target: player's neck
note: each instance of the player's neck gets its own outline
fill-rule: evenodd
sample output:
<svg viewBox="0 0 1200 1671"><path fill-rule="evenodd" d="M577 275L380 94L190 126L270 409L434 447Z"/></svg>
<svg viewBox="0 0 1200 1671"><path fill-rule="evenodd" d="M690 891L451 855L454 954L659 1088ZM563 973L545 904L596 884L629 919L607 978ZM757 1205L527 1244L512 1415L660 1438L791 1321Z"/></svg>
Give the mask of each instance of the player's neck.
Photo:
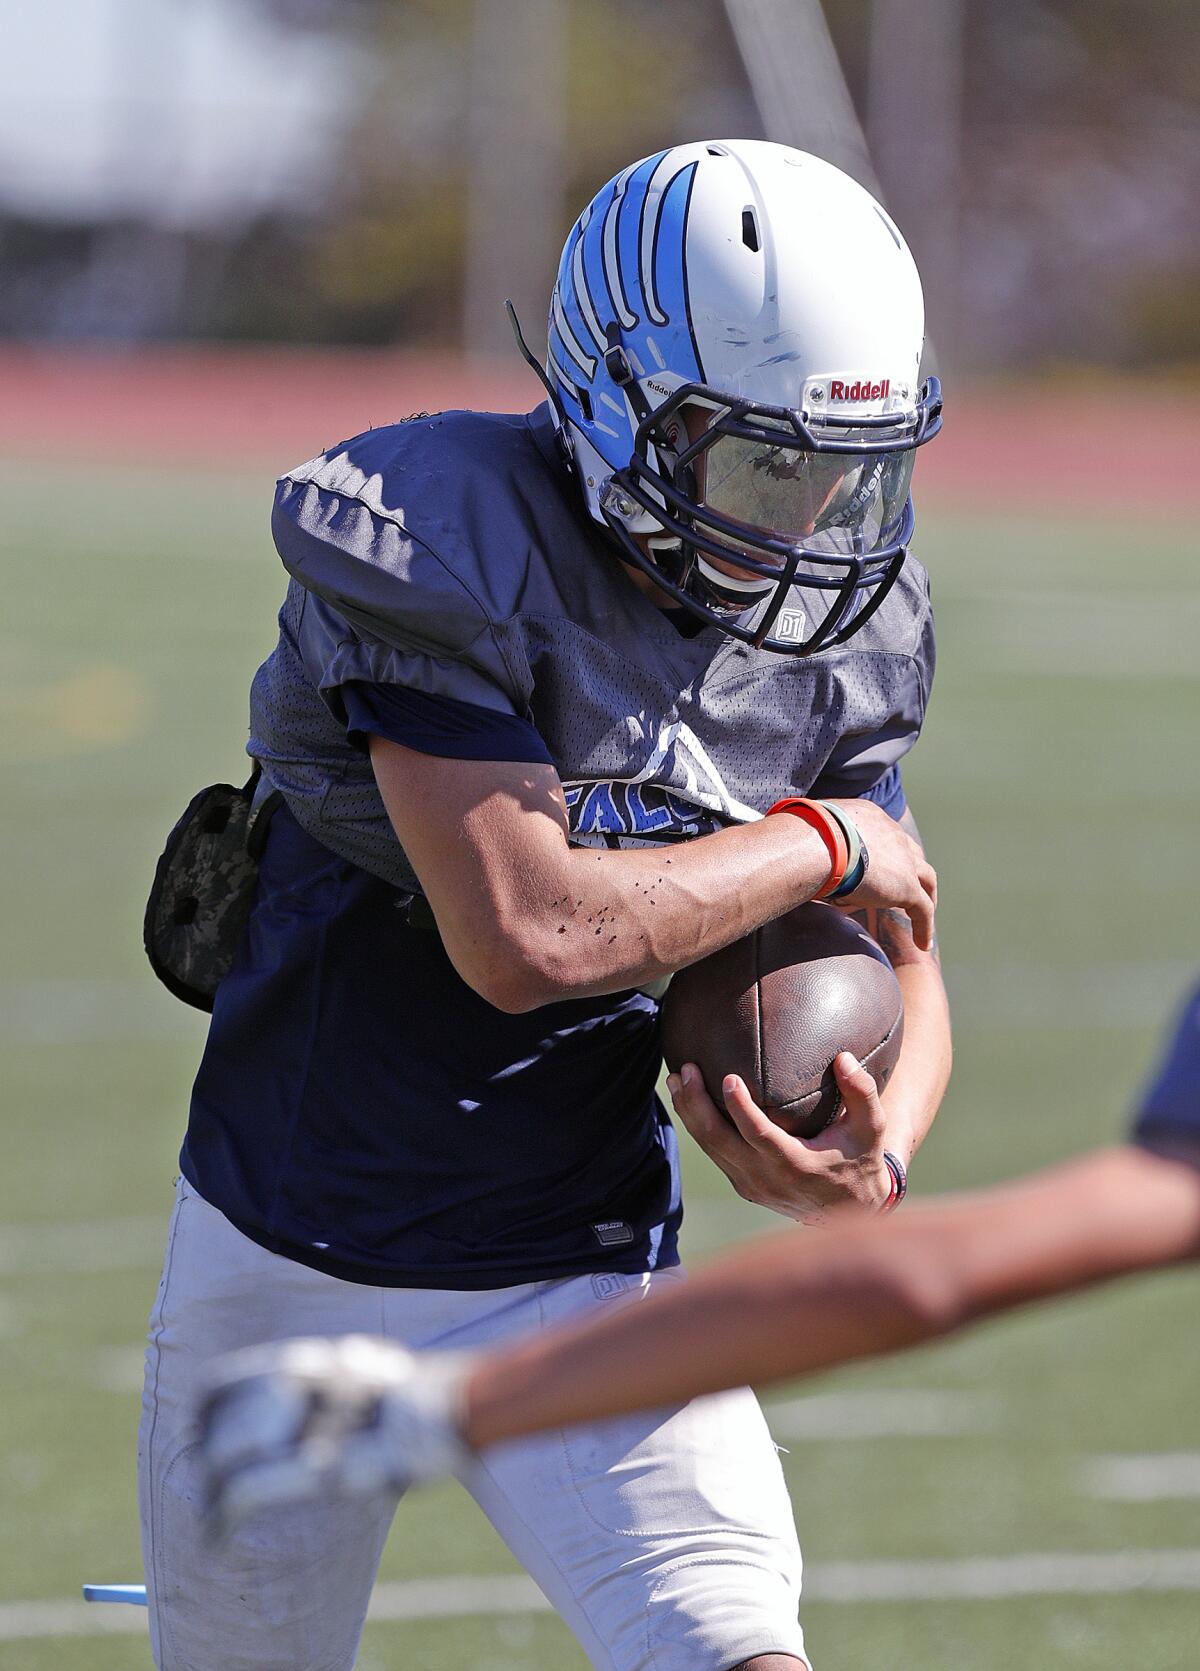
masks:
<svg viewBox="0 0 1200 1671"><path fill-rule="evenodd" d="M665 592L646 574L628 564L624 570L630 582L661 610L668 610L679 607L674 600Z"/></svg>

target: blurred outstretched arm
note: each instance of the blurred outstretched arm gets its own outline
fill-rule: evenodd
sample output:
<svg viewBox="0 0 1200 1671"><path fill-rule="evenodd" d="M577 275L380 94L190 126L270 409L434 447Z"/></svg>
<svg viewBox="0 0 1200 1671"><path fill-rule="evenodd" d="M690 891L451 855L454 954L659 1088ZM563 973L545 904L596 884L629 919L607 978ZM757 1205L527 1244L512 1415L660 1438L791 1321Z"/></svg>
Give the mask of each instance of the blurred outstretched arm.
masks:
<svg viewBox="0 0 1200 1671"><path fill-rule="evenodd" d="M853 1217L811 1233L763 1238L710 1264L683 1286L585 1325L523 1343L478 1361L465 1385L464 1437L474 1449L534 1431L676 1402L743 1383L763 1384L918 1345L1001 1311L1128 1274L1200 1256L1200 1149L1187 1159L1129 1145L1106 1149L1008 1185L913 1208L894 1220Z"/></svg>

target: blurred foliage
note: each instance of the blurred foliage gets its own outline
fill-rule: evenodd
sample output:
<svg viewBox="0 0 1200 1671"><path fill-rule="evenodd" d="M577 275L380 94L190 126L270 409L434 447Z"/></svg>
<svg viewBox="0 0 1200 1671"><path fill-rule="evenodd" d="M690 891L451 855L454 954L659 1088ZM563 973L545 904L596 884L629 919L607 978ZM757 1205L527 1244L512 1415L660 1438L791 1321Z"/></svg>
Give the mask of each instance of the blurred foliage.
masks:
<svg viewBox="0 0 1200 1671"><path fill-rule="evenodd" d="M412 0L408 5L379 8L373 50L387 67L364 102L346 148L350 202L338 206L312 273L315 297L341 340L372 341L383 335L453 340L458 323L465 238L468 102L471 96L469 36L475 0ZM689 0L660 0L653 8L627 0L569 0L565 97L565 162L562 200L543 205L564 236L578 211L604 179L635 157L709 128L713 101L707 96L689 112L689 92L696 87L710 88L732 69L737 91L723 102L739 106L753 125L757 122L717 6ZM519 136L514 136L514 166L519 166Z"/></svg>
<svg viewBox="0 0 1200 1671"><path fill-rule="evenodd" d="M1200 251L1195 203L1200 195L1200 0L962 0L964 30L957 228L949 276L961 325L957 357L968 365L1103 363L1129 366L1195 363L1200 353L1193 296ZM0 217L0 333L86 339L184 337L356 343L457 343L461 332L473 100L471 35L477 7L502 0L243 0L284 27L358 44L361 66L327 172L302 201L228 226L179 229ZM602 180L637 156L681 139L762 132L721 0L562 0L566 15L561 193L535 208L558 237ZM872 0L826 0L826 14L859 109L867 106ZM513 167L520 169L521 135L513 135ZM914 124L932 115L914 99ZM893 205L903 218L902 180ZM876 160L887 187L887 156Z"/></svg>
<svg viewBox="0 0 1200 1671"><path fill-rule="evenodd" d="M1200 372L1200 309L1196 306L1200 292L1200 261L1189 266L1141 274L1128 288L1123 309L1136 361L1147 366L1185 365Z"/></svg>

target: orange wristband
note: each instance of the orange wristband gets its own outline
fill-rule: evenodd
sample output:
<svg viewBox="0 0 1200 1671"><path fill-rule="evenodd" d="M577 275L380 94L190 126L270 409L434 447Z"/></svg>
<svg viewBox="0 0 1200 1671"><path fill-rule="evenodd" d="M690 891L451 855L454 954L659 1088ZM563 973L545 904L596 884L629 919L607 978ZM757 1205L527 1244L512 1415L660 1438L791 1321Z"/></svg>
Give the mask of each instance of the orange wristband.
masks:
<svg viewBox="0 0 1200 1671"><path fill-rule="evenodd" d="M826 899L840 887L845 878L850 860L849 847L844 830L839 820L819 802L800 797L783 798L768 809L766 817L778 813L789 813L807 823L821 836L830 858L831 866L830 874L823 886L813 897L817 900Z"/></svg>

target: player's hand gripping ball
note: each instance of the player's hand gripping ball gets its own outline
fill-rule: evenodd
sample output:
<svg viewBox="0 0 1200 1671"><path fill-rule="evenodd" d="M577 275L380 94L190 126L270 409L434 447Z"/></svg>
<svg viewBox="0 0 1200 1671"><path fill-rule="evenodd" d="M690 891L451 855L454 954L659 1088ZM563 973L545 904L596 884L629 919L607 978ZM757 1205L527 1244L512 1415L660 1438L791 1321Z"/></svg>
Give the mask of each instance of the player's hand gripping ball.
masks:
<svg viewBox="0 0 1200 1671"><path fill-rule="evenodd" d="M717 1107L724 1076L740 1075L754 1100L779 1125L793 1136L813 1138L841 1113L842 1100L831 1065L840 1051L852 1052L883 1090L898 1059L903 1033L903 1001L897 980L885 953L857 922L831 906L810 902L674 975L662 1007L662 1047L669 1070L678 1073L684 1062L695 1062Z"/></svg>

